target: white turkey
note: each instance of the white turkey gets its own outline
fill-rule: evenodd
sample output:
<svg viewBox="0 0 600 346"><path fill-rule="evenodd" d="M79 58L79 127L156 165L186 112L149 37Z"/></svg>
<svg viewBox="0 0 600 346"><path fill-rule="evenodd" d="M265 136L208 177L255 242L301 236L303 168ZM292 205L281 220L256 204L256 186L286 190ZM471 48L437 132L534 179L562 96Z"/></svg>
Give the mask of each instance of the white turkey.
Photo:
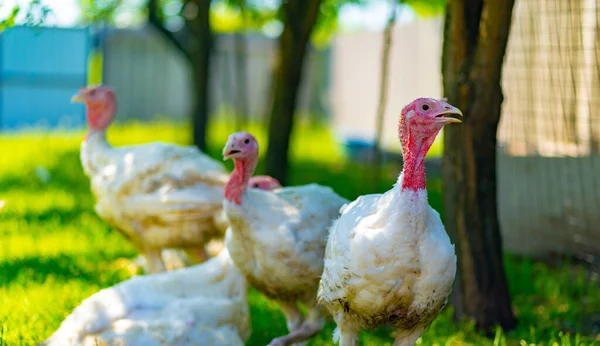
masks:
<svg viewBox="0 0 600 346"><path fill-rule="evenodd" d="M228 251L224 250L218 255L201 264L169 272L134 277L107 289L102 290L83 301L62 323L56 332L39 346L157 346L161 345L180 346L210 345L215 346L242 346L251 334L246 281L231 260Z"/></svg>
<svg viewBox="0 0 600 346"><path fill-rule="evenodd" d="M330 188L314 184L292 187L285 187L269 191L247 188L248 181L255 169L258 159L258 143L250 133L240 132L230 135L227 143L223 150L224 159L233 159L235 167L226 186L223 204L229 225L230 236L226 238L226 245L235 264L245 276L250 285L278 304L286 318L289 334L272 340L270 346L299 344L316 334L323 328L325 321L325 310L315 306L319 277L323 269L323 257L328 229L340 208L347 200L339 196ZM309 311L305 319L297 304L302 303L308 307Z"/></svg>
<svg viewBox="0 0 600 346"><path fill-rule="evenodd" d="M253 176L249 179L248 183L248 187L263 190L273 190L281 187L280 182L276 179L272 177L265 175L258 176ZM218 229L224 233L228 226L226 216L224 210L222 210L216 214L214 218L214 222Z"/></svg>
<svg viewBox="0 0 600 346"><path fill-rule="evenodd" d="M186 254L180 250L174 249L164 249L162 252L162 259L166 266L167 270L171 270L185 267L189 265ZM265 190L272 190L281 187L280 181L272 177L264 175L259 176L254 176L249 179L248 186L250 188ZM214 238L206 245L206 251L209 256L219 253L224 248L223 239L219 238ZM217 229L224 234L228 226L226 216L223 209L215 215L213 220ZM147 264L143 257L137 260L139 266L148 271Z"/></svg>
<svg viewBox="0 0 600 346"><path fill-rule="evenodd" d="M223 234L215 224L214 216L221 213L223 190L229 176L222 163L207 156L194 147L186 147L160 142L114 148L106 141L106 130L114 118L117 105L115 94L109 87L100 86L81 89L71 101L85 103L89 131L81 146L81 160L85 174L90 178L92 191L96 199L95 210L101 218L128 238L147 259L152 273L166 270L161 255L161 248L184 248L195 264L206 259L205 245L212 237L222 237Z"/></svg>
<svg viewBox="0 0 600 346"><path fill-rule="evenodd" d="M399 123L399 134L404 157L404 166L395 186L386 193L362 196L343 208L340 215L331 228L326 249L324 269L319 287L318 300L332 313L337 325L333 340L344 346L358 345L358 336L361 328L371 329L383 324L390 324L397 330L394 346L412 346L444 307L452 288L456 271L456 259L455 252L438 213L429 206L426 191L424 158L442 127L448 124L462 122L450 115L463 115L458 109L448 104L445 99L419 98L403 108Z"/></svg>

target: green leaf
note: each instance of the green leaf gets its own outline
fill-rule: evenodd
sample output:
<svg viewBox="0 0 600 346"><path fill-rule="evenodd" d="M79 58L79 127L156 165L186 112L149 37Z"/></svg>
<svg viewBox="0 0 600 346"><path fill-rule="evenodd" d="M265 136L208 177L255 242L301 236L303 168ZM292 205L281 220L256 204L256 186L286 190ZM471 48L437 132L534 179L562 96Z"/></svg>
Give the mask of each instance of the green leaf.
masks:
<svg viewBox="0 0 600 346"><path fill-rule="evenodd" d="M423 17L435 16L444 13L445 10L446 0L400 0L400 4L401 3L411 6L417 15Z"/></svg>
<svg viewBox="0 0 600 346"><path fill-rule="evenodd" d="M16 17L20 11L20 7L16 6L12 8L12 10L8 17L0 21L0 32L4 31L7 28L14 26Z"/></svg>
<svg viewBox="0 0 600 346"><path fill-rule="evenodd" d="M37 26L42 25L45 20L51 13L51 9L46 5L42 4L41 0L33 0L25 7L18 5L14 6L11 11L9 15L5 18L0 20L0 33L6 29L15 25L17 16L24 11L25 11L24 25Z"/></svg>

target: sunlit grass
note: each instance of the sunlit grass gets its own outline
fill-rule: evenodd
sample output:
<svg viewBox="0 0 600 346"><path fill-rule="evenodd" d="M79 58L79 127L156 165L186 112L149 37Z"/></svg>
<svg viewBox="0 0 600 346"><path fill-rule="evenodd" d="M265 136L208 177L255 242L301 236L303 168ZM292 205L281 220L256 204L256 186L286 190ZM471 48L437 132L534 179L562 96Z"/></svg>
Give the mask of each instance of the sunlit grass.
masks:
<svg viewBox="0 0 600 346"><path fill-rule="evenodd" d="M70 311L85 298L102 288L115 284L131 276L123 258L133 258L136 254L133 247L95 216L88 180L83 176L79 160L79 145L85 133L43 133L28 132L14 135L0 135L0 199L7 202L0 214L0 345L32 345L50 335ZM600 311L600 290L586 280L582 269L572 264L553 269L542 263L510 257L505 262L515 310L521 322L517 330L506 335L499 331L495 339L488 339L477 333L470 323L453 324L451 308L447 308L418 342L422 345L592 345L598 331L593 327ZM401 167L397 164L390 164L383 168L383 182L376 184L369 181L373 171L360 165L346 162L342 150L325 127L300 123L293 138L290 172L290 184L319 183L329 185L345 197L353 198L361 194L387 190L391 187ZM149 125L133 124L118 126L110 130L108 138L115 145L135 144L159 140L186 144L191 142L187 126L158 122ZM250 295L253 329L249 345L265 345L273 337L285 332L284 320L276 305L253 291ZM218 158L222 146L234 125L224 122L211 125L209 133L210 154ZM390 330L381 329L363 334L362 345L391 345ZM441 183L433 177L428 181L430 202L438 211L441 203ZM331 336L334 325L329 323L326 329L312 341L310 345L332 345ZM257 136L262 148L266 149L265 129L251 124L248 129Z"/></svg>

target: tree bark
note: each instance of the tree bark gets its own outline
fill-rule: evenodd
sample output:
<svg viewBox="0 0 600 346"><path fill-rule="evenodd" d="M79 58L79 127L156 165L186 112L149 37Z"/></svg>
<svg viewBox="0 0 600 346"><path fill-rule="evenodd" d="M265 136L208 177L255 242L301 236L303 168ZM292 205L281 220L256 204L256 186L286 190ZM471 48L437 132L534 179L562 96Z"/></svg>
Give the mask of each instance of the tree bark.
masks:
<svg viewBox="0 0 600 346"><path fill-rule="evenodd" d="M284 20L284 27L279 39L279 44L276 70L273 77L274 89L269 126L269 141L267 155L265 164L266 168L266 174L271 175L285 185L287 181L288 151L294 120L294 116L308 42L318 16L321 0L288 0L283 2L282 9Z"/></svg>
<svg viewBox="0 0 600 346"><path fill-rule="evenodd" d="M442 65L444 91L450 102L462 110L464 117L462 126L449 126L444 131L443 181L444 185L444 214L446 229L456 243L459 267L453 295L453 302L457 318L469 317L474 319L478 328L491 332L497 324L508 330L514 328L517 323L512 310L502 259L502 243L497 213L496 156L496 133L500 119L501 105L503 97L500 83L503 61L509 34L514 0L454 0L447 3L443 50Z"/></svg>
<svg viewBox="0 0 600 346"><path fill-rule="evenodd" d="M236 94L235 98L236 120L236 131L241 131L246 126L249 115L247 96L247 89L248 81L246 69L247 65L247 38L245 30L246 24L245 0L241 0L239 5L241 17L242 17L242 29L235 34L235 65L236 69L235 80L235 88Z"/></svg>
<svg viewBox="0 0 600 346"><path fill-rule="evenodd" d="M191 115L193 130L193 142L202 151L206 151L206 127L208 122L210 93L209 83L210 79L210 67L213 44L213 37L210 27L210 10L211 0L189 0L184 3L183 13L187 6L194 6L195 16L185 16L185 26L179 34L174 33L165 28L162 22L162 17L157 0L148 0L148 21L155 28L179 51L183 54L190 64L192 75L193 101Z"/></svg>
<svg viewBox="0 0 600 346"><path fill-rule="evenodd" d="M198 13L196 17L188 22L195 40L190 43L189 49L191 60L190 62L193 67L194 92L193 95L194 101L192 113L193 135L194 144L202 151L206 151L206 130L209 114L210 89L209 85L210 79L210 74L211 58L213 46L213 36L210 27L210 0L194 0L198 8Z"/></svg>

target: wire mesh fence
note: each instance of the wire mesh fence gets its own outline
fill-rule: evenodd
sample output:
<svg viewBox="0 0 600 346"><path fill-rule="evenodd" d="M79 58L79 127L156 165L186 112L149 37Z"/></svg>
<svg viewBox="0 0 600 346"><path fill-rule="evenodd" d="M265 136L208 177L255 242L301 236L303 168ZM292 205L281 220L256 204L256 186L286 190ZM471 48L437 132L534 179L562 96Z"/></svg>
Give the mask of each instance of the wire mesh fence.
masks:
<svg viewBox="0 0 600 346"><path fill-rule="evenodd" d="M574 256L592 264L600 263L600 127L600 115L597 110L600 105L600 6L596 0L521 0L516 2L503 76L504 100L502 118L498 133L499 150L498 163L500 214L505 244L509 250L519 253L545 255L556 253Z"/></svg>

